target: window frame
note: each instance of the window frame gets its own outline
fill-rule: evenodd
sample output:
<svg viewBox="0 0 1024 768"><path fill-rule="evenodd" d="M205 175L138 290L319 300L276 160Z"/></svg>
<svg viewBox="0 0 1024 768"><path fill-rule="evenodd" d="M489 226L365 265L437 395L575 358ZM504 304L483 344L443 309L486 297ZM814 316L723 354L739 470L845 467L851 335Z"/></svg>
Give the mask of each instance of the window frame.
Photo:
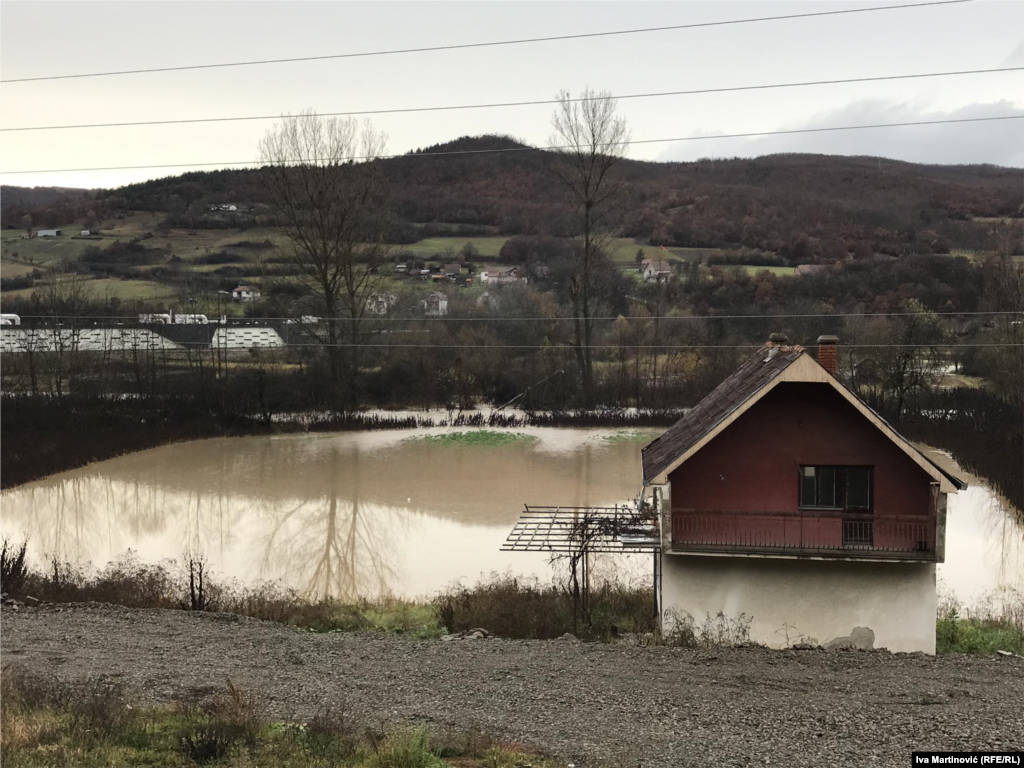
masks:
<svg viewBox="0 0 1024 768"><path fill-rule="evenodd" d="M874 514L874 465L800 464L798 472L798 510L814 510L840 512L855 514ZM808 468L813 468L815 472L815 502L819 496L818 483L821 469L833 469L834 485L834 505L805 504L803 498L805 477L804 470ZM868 471L868 503L866 507L852 507L848 506L849 490L849 477L848 470L861 469Z"/></svg>

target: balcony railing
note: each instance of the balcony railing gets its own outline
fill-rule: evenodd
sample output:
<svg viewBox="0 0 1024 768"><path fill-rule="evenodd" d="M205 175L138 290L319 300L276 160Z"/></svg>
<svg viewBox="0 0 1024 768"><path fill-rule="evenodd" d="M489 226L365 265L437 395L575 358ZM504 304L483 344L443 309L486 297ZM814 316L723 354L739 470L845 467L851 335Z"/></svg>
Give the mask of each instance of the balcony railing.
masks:
<svg viewBox="0 0 1024 768"><path fill-rule="evenodd" d="M709 552L763 555L796 555L864 559L935 560L935 525L932 519L920 516L877 516L836 512L804 513L748 513L672 510L672 552Z"/></svg>

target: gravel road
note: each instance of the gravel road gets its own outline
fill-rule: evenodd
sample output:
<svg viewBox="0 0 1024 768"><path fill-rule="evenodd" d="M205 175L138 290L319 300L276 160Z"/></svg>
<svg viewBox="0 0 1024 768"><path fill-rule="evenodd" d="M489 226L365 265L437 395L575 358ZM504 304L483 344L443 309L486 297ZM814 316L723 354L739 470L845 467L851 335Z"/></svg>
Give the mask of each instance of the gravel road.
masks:
<svg viewBox="0 0 1024 768"><path fill-rule="evenodd" d="M1024 749L1024 660L1012 658L925 657L878 652L770 651L759 649L704 651L581 643L493 640L421 641L380 634L315 634L235 616L85 605L44 607L2 611L1 662L72 680L104 674L122 682L139 701L168 703L216 690L227 680L264 692L278 717L305 718L322 705L342 702L369 722L407 722L480 728L534 746L582 766L907 766L911 749Z"/></svg>

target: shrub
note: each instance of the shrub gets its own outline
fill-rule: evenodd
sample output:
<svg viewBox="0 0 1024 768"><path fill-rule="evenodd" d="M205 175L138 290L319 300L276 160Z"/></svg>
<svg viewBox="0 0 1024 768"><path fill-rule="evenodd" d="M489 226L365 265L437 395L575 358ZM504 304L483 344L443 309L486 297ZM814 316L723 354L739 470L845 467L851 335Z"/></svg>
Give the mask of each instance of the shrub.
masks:
<svg viewBox="0 0 1024 768"><path fill-rule="evenodd" d="M566 591L556 586L541 587L535 580L524 580L496 574L471 588L456 584L436 597L433 604L438 621L452 633L481 627L501 637L528 639L551 639L573 631L573 600ZM587 613L577 625L576 632L585 639L606 639L621 632L642 634L655 631L657 623L653 608L653 597L649 587L635 587L616 582L604 582L591 588Z"/></svg>
<svg viewBox="0 0 1024 768"><path fill-rule="evenodd" d="M5 538L0 549L0 591L12 595L21 595L27 576L26 556L27 542L23 542L20 546L10 544L9 540Z"/></svg>

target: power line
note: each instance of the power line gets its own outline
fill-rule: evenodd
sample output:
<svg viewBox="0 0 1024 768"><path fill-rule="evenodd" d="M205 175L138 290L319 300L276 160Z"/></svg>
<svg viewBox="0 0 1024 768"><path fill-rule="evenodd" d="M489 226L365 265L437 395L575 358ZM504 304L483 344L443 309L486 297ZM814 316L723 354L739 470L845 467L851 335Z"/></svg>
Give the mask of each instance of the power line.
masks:
<svg viewBox="0 0 1024 768"><path fill-rule="evenodd" d="M595 316L587 319L598 321L633 320L678 320L693 321L700 320L803 319L918 317L925 315L944 316L989 316L1024 315L1024 310L987 311L883 312L731 315L649 316ZM453 317L449 316L426 318L421 317L375 316L371 318L361 318L361 321L372 322L388 320L469 321L537 321L546 322L575 320L572 316L560 317ZM128 320L138 322L138 314L123 316L101 315L22 315L21 319L72 320ZM276 321L297 321L297 317L234 318L239 323L251 325ZM333 319L338 323L345 322L346 318L341 317ZM142 314L165 314L158 312L147 312ZM220 327L219 323L207 324ZM205 314L195 312L181 314ZM199 324L176 324L180 326ZM317 323L304 323L310 326ZM8 329L16 327L7 325Z"/></svg>
<svg viewBox="0 0 1024 768"><path fill-rule="evenodd" d="M619 95L611 98L619 100L668 97L832 85L1000 73L1023 71L1024 67L1006 67L1000 68L881 76L712 88ZM290 115L276 114L204 118L170 119L105 123L72 124L0 128L0 132L16 132L169 125L198 124L289 119ZM561 103L558 99L507 102L350 111L316 113L322 117L345 117L518 107L551 105ZM598 96L589 98L573 98L566 100L571 103L601 100L607 97Z"/></svg>
<svg viewBox="0 0 1024 768"><path fill-rule="evenodd" d="M648 349L671 350L720 349L759 349L765 345L760 343L721 345L709 344L679 345L675 344L653 345L606 344L577 345L569 343L520 345L510 344L472 344L344 343L300 342L273 346L254 344L244 348L279 349L308 347L325 348L348 348L439 349L528 349L573 350L582 348L589 349L625 350ZM1024 347L1024 344L1006 342L1006 343L916 344L837 344L840 349L881 348L944 348L1007 348ZM199 346L205 348L219 349L219 341L177 341L160 338L178 347ZM121 345L128 348L146 348L174 351L175 347L159 345ZM241 347L232 347L228 349L244 349ZM78 351L103 351L103 350L79 350Z"/></svg>
<svg viewBox="0 0 1024 768"><path fill-rule="evenodd" d="M606 37L668 31L796 19L833 16L912 8L960 4L973 0L935 0L927 2L782 15L622 30L471 43L313 56L149 68L17 78L0 80L3 84L140 74L302 62L445 51Z"/></svg>
<svg viewBox="0 0 1024 768"><path fill-rule="evenodd" d="M986 122L1024 119L1024 114L1012 115L878 124L797 129L641 140L626 142L609 142L598 146L607 147L633 144L637 145L661 143L803 134L857 130ZM226 166L277 165L260 160L231 161L78 168L0 171L0 174L67 173L84 172L209 167L218 166L226 170ZM421 152L350 158L355 161L449 156L506 153L530 151L555 151L573 148L565 145L538 147L531 146L433 152ZM969 0L954 0L960 2Z"/></svg>

